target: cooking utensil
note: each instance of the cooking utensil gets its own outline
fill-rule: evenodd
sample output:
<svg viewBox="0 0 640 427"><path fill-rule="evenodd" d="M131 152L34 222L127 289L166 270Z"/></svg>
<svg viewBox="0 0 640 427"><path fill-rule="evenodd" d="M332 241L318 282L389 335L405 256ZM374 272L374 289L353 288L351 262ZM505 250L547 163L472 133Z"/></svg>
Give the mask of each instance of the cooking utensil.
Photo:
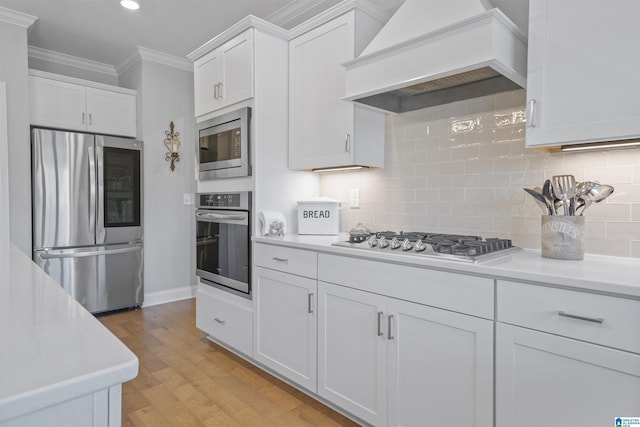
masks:
<svg viewBox="0 0 640 427"><path fill-rule="evenodd" d="M536 203L543 211L545 215L551 215L551 210L549 204L548 205L546 198L541 194L542 193L535 190L536 189L523 188L524 192L525 191L533 197Z"/></svg>
<svg viewBox="0 0 640 427"><path fill-rule="evenodd" d="M555 198L552 192L551 182L548 178L544 183L542 189L542 194L546 200L547 206L549 206L549 211L551 215L557 215L555 204Z"/></svg>
<svg viewBox="0 0 640 427"><path fill-rule="evenodd" d="M562 201L564 215L574 215L575 212L572 211L572 204L575 210L575 202L574 198L576 193L576 183L574 175L556 175L551 178L551 183L555 196Z"/></svg>
<svg viewBox="0 0 640 427"><path fill-rule="evenodd" d="M580 214L582 216L588 207L593 203L598 203L604 200L612 194L614 190L614 187L609 185L604 184L600 184L593 182L588 182L583 185L580 191L585 193L580 196L580 200L583 202L576 210L582 207Z"/></svg>

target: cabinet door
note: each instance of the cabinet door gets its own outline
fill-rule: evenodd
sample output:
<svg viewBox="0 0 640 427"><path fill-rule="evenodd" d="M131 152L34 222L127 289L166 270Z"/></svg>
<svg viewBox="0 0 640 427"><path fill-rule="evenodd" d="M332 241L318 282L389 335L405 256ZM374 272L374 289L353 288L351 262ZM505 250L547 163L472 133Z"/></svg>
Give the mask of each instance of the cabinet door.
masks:
<svg viewBox="0 0 640 427"><path fill-rule="evenodd" d="M222 99L222 105L227 106L251 98L253 94L253 30L250 29L226 43L219 48L223 59L221 77L218 96Z"/></svg>
<svg viewBox="0 0 640 427"><path fill-rule="evenodd" d="M316 328L316 281L306 278L259 267L255 267L254 286L254 358L261 363L312 392L316 392L316 346L317 341Z"/></svg>
<svg viewBox="0 0 640 427"><path fill-rule="evenodd" d="M493 321L487 320L390 298L388 304L388 310L391 315L388 322L389 386L388 390L389 404L389 426L449 426L454 419L456 425L483 427L493 425Z"/></svg>
<svg viewBox="0 0 640 427"><path fill-rule="evenodd" d="M318 395L373 425L387 425L387 366L386 339L384 330L386 297L318 281Z"/></svg>
<svg viewBox="0 0 640 427"><path fill-rule="evenodd" d="M637 71L640 66L640 57L632 52L640 52L640 28L637 24L637 18L640 14L640 2L631 0L565 0L561 1L531 0L528 47L527 110L526 146L546 146L622 139L640 136L640 87L637 83Z"/></svg>
<svg viewBox="0 0 640 427"><path fill-rule="evenodd" d="M30 90L30 121L32 125L82 131L86 130L87 117L86 112L86 88L80 85L33 76L29 76Z"/></svg>
<svg viewBox="0 0 640 427"><path fill-rule="evenodd" d="M86 87L87 99L87 130L97 133L128 136L136 137L136 96L96 88Z"/></svg>
<svg viewBox="0 0 640 427"><path fill-rule="evenodd" d="M195 110L195 115L200 116L220 108L222 102L218 95L219 86L217 84L221 82L222 64L221 50L214 50L194 62L194 88Z"/></svg>
<svg viewBox="0 0 640 427"><path fill-rule="evenodd" d="M295 39L290 42L290 109L289 168L294 169L307 169L319 167L342 166L352 164L354 156L353 137L354 108L352 104L341 100L345 92L345 69L341 64L354 58L354 15L350 12Z"/></svg>
<svg viewBox="0 0 640 427"><path fill-rule="evenodd" d="M640 414L640 355L509 325L498 323L496 341L496 427L551 427L572 425L590 427L614 425L614 418Z"/></svg>

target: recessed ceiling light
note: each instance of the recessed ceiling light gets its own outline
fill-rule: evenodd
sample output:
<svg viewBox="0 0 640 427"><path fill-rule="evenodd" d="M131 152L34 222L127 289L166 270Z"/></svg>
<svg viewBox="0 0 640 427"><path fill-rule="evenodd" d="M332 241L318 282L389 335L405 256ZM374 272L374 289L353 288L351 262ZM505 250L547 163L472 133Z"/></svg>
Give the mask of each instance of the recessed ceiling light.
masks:
<svg viewBox="0 0 640 427"><path fill-rule="evenodd" d="M140 8L140 6L138 2L134 0L121 0L120 3L122 6L128 9L132 10L136 10Z"/></svg>

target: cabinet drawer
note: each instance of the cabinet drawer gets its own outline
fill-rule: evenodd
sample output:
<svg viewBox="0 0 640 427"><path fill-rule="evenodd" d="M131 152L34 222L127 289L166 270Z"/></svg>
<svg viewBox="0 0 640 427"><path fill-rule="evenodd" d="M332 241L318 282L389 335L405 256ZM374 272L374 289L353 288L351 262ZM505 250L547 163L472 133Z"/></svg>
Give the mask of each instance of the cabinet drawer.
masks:
<svg viewBox="0 0 640 427"><path fill-rule="evenodd" d="M497 300L497 321L503 322L621 349L640 353L640 301L581 292L506 281L498 281Z"/></svg>
<svg viewBox="0 0 640 427"><path fill-rule="evenodd" d="M317 278L317 252L297 249L274 245L254 243L254 264L258 266L264 267L311 278Z"/></svg>
<svg viewBox="0 0 640 427"><path fill-rule="evenodd" d="M318 280L358 289L434 307L436 307L493 320L494 316L494 279L479 277L370 260L320 253L318 259Z"/></svg>
<svg viewBox="0 0 640 427"><path fill-rule="evenodd" d="M221 342L230 346L251 357L253 353L253 313L251 309L219 295L204 285L200 285L196 295L196 326Z"/></svg>

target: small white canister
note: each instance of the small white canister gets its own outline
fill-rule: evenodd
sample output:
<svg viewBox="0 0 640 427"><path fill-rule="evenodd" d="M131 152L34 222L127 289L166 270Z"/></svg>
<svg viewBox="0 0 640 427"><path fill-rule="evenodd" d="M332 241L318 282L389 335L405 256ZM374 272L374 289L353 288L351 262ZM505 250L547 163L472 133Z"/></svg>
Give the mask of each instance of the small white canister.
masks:
<svg viewBox="0 0 640 427"><path fill-rule="evenodd" d="M297 202L298 216L298 234L311 235L335 235L339 233L339 201L326 197L319 197L305 200L300 200Z"/></svg>

